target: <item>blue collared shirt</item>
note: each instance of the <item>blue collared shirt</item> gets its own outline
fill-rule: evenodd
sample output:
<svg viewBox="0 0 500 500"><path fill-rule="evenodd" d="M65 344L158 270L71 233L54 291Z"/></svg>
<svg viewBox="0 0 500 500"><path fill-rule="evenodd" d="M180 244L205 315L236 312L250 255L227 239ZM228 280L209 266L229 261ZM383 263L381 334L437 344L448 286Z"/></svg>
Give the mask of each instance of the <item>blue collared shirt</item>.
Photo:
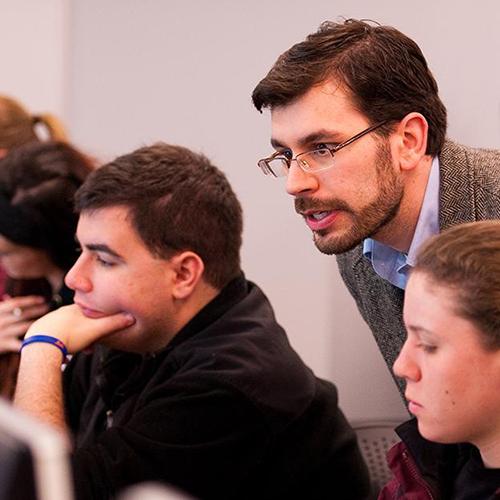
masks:
<svg viewBox="0 0 500 500"><path fill-rule="evenodd" d="M405 289L409 270L414 265L417 253L421 245L430 237L439 233L439 160L436 156L433 160L423 202L412 241L408 253L401 252L370 238L365 239L363 243L363 256L369 258L376 273L380 276L401 289Z"/></svg>

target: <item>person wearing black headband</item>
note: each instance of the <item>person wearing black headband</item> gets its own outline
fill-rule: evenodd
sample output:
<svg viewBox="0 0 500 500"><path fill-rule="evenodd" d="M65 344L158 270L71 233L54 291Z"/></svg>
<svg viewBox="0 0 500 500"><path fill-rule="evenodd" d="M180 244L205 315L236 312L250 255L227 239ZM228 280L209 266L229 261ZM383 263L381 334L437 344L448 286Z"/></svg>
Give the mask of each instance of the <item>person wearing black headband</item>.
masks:
<svg viewBox="0 0 500 500"><path fill-rule="evenodd" d="M0 158L4 157L12 150L18 147L31 142L56 141L60 141L67 142L67 135L64 126L58 118L51 113L43 113L33 114L26 109L18 100L6 95L0 95ZM7 280L4 269L0 266L0 291L3 292L6 287L13 287L18 290L26 285Z"/></svg>
<svg viewBox="0 0 500 500"><path fill-rule="evenodd" d="M33 142L10 151L0 162L0 263L11 280L12 287L7 287L0 308L0 368L3 357L19 350L20 340L33 320L51 309L72 301L72 294L63 284L64 275L78 257L74 237L77 221L73 208L73 195L92 169L90 161L70 145L62 142ZM7 397L12 396L17 366L9 363L9 369L0 373L0 394ZM25 280L36 280L38 278L44 287L31 294L15 289Z"/></svg>

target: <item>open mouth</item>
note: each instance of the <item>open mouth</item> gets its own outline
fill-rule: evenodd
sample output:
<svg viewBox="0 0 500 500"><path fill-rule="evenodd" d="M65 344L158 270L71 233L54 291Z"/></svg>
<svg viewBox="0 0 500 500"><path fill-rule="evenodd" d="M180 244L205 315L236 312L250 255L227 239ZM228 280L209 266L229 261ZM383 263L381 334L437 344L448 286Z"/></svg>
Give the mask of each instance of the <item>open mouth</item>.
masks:
<svg viewBox="0 0 500 500"><path fill-rule="evenodd" d="M317 212L310 214L310 217L318 221L322 220L329 215L330 212L328 211L323 211L321 212Z"/></svg>
<svg viewBox="0 0 500 500"><path fill-rule="evenodd" d="M312 231L317 231L325 229L329 226L336 220L339 215L340 211L334 210L328 211L322 211L308 212L301 214L304 216L306 223Z"/></svg>

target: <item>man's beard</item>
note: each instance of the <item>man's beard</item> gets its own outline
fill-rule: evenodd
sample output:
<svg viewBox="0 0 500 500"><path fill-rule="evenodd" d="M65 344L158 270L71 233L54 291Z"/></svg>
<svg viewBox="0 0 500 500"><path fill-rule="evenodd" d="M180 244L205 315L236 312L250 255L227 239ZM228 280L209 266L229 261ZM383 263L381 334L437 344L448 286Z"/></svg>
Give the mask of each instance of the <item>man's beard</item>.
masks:
<svg viewBox="0 0 500 500"><path fill-rule="evenodd" d="M322 211L337 210L347 212L351 216L352 226L342 235L329 234L330 228L313 232L313 239L316 246L321 252L328 255L344 253L359 245L366 238L372 236L394 219L399 209L404 192L404 185L393 169L392 159L388 143L385 141L379 144L375 163L378 187L377 197L374 201L356 212L345 201L338 199L320 200L301 198L295 198L295 210L299 212L309 209Z"/></svg>

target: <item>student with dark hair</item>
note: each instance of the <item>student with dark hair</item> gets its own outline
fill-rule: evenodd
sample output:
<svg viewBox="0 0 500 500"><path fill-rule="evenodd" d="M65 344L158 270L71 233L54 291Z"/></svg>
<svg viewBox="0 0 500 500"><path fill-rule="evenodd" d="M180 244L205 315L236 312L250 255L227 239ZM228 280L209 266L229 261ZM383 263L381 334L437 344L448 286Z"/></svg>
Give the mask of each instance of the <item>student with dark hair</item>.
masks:
<svg viewBox="0 0 500 500"><path fill-rule="evenodd" d="M54 141L66 141L67 139L64 127L57 117L50 113L30 114L22 104L11 97L4 95L0 95L0 159L4 157L9 151L15 148L31 142ZM6 283L6 278L5 271L0 265L0 292L3 292L5 286L9 287L13 287L21 293L23 287L27 283L18 283L11 279Z"/></svg>
<svg viewBox="0 0 500 500"><path fill-rule="evenodd" d="M57 117L50 113L31 114L18 100L6 95L0 95L0 160L6 156L11 150L29 143L48 141L66 141L66 133L64 127ZM6 331L2 325L2 319L0 314L0 395L11 398L14 386L18 363L18 354L4 352L13 349L17 350L18 340L11 336L5 336ZM0 301L15 295L37 295L41 297L51 295L51 289L45 279L24 279L20 280L7 276L0 259ZM0 304L0 312L4 307L7 312L11 304ZM16 334L11 328L9 333ZM24 327L22 334L26 331Z"/></svg>
<svg viewBox="0 0 500 500"><path fill-rule="evenodd" d="M286 189L295 199L295 208L312 231L315 244L321 252L336 255L342 277L370 328L387 363L391 367L406 337L402 316L403 300L408 271L413 266L418 248L429 237L454 224L479 220L500 218L500 155L498 151L468 148L446 139L446 110L438 94L438 86L420 49L414 41L393 27L350 19L343 22L326 22L314 33L282 54L267 75L254 89L253 101L258 111L268 107L271 112L273 154L257 162L265 175L286 177Z"/></svg>
<svg viewBox="0 0 500 500"><path fill-rule="evenodd" d="M15 405L71 434L75 445L73 460L78 499L109 498L128 485L149 480L168 482L202 499L257 499L325 498L363 499L369 487L367 473L352 431L339 408L335 386L317 378L292 349L263 292L245 278L240 269L242 214L240 205L225 176L203 156L178 146L158 144L127 154L93 172L75 196L80 216L76 235L83 252L66 277L66 284L75 291L75 305L63 307L33 323L24 339ZM75 354L63 375L60 350ZM94 345L93 353L81 352Z"/></svg>
<svg viewBox="0 0 500 500"><path fill-rule="evenodd" d="M404 308L404 321L409 335L393 368L396 375L406 380L406 394L410 412L417 417L396 429L403 441L389 451L389 461L395 477L381 493L380 499L404 499L408 498L431 499L491 500L500 498L500 221L484 221L455 226L430 239L418 254L407 285Z"/></svg>
<svg viewBox="0 0 500 500"><path fill-rule="evenodd" d="M12 397L19 358L18 353L22 338L32 321L53 308L72 302L72 292L64 286L63 277L78 257L74 240L77 218L73 208L73 196L91 170L91 165L85 157L68 144L57 142L33 142L14 149L0 162L0 262L10 279L7 283L4 299L0 304L0 395ZM32 292L23 287L26 280L31 285ZM41 285L35 290L35 281Z"/></svg>

